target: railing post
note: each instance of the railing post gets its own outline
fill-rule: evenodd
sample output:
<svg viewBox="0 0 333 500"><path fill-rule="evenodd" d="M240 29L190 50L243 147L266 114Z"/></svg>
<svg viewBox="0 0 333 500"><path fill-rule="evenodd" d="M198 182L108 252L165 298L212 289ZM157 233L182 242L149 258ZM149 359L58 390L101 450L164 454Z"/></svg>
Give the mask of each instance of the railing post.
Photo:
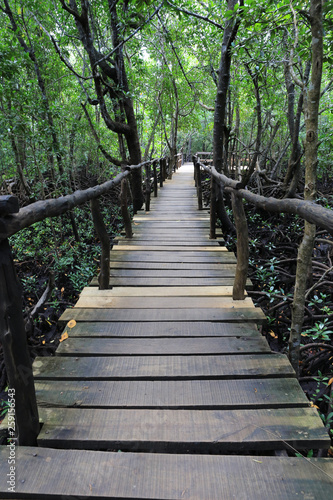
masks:
<svg viewBox="0 0 333 500"><path fill-rule="evenodd" d="M171 157L168 157L167 165L168 169L168 179L170 180L172 179L174 162L174 156L172 161Z"/></svg>
<svg viewBox="0 0 333 500"><path fill-rule="evenodd" d="M210 239L216 239L216 206L217 190L218 186L212 174L211 177L211 187L210 208Z"/></svg>
<svg viewBox="0 0 333 500"><path fill-rule="evenodd" d="M92 216L95 230L101 243L101 251L100 272L98 277L99 289L102 290L110 288L109 281L110 283L110 240L105 226L98 199L97 198L90 201L91 209Z"/></svg>
<svg viewBox="0 0 333 500"><path fill-rule="evenodd" d="M149 162L146 166L146 183L145 202L145 209L146 211L150 211L150 201L151 187L150 183L151 171L151 165Z"/></svg>
<svg viewBox="0 0 333 500"><path fill-rule="evenodd" d="M157 160L154 160L153 165L153 170L154 188L154 197L157 197L158 195L158 189L157 172Z"/></svg>
<svg viewBox="0 0 333 500"><path fill-rule="evenodd" d="M201 163L197 162L195 164L195 181L197 190L198 204L198 209L201 210L203 209L202 190L201 177L200 167L200 164Z"/></svg>
<svg viewBox="0 0 333 500"><path fill-rule="evenodd" d="M36 398L31 360L28 347L24 321L23 317L22 290L16 274L12 255L8 239L0 240L0 339L3 348L5 364L9 386L8 392L10 404L8 416L10 444L15 447L14 434L16 438L16 444L26 446L37 446L37 438L40 428ZM11 196L2 196L0 200L0 217L12 213L19 212L18 200Z"/></svg>
<svg viewBox="0 0 333 500"><path fill-rule="evenodd" d="M161 158L160 161L160 188L164 187L163 186L164 178L164 158Z"/></svg>
<svg viewBox="0 0 333 500"><path fill-rule="evenodd" d="M245 289L248 271L249 254L248 231L248 227L242 199L233 192L231 196L232 203L232 207L236 229L237 237L237 260L234 284L233 287L233 300L244 300L245 296Z"/></svg>
<svg viewBox="0 0 333 500"><path fill-rule="evenodd" d="M128 183L127 178L123 178L121 182L121 189L119 197L120 201L120 207L122 215L124 226L126 238L132 238L133 236L131 219L128 208L127 196L128 190ZM122 168L123 171L126 170L126 166L123 165Z"/></svg>

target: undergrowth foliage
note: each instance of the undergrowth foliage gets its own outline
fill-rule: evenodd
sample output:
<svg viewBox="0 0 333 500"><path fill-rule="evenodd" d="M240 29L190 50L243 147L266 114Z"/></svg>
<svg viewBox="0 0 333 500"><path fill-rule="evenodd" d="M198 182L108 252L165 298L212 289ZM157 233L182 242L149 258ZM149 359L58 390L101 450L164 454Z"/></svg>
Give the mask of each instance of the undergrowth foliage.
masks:
<svg viewBox="0 0 333 500"><path fill-rule="evenodd" d="M249 239L250 257L249 276L254 286L248 293L256 305L262 308L267 318L266 324L262 326L262 333L267 339L272 350L287 353L289 333L291 322L291 311L295 279L298 246L302 238L303 230L303 220L298 217L287 214L272 214L259 210L247 204L246 208L249 230ZM313 252L312 267L309 271L304 323L303 327L300 368L300 382L312 405L317 408L333 440L333 291L333 270L332 263L333 247L327 232L318 229L315 248ZM236 251L236 237L231 235L226 238L229 250ZM333 198L329 196L321 199L328 207L333 207ZM228 214L232 218L231 209Z"/></svg>

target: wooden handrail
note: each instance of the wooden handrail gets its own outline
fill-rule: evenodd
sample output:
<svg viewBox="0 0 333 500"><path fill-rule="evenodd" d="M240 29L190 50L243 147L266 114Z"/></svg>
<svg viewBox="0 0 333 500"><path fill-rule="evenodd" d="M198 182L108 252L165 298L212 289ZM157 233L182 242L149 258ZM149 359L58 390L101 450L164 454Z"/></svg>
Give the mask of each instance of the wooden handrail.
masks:
<svg viewBox="0 0 333 500"><path fill-rule="evenodd" d="M161 167L166 165L166 157L158 160L150 160L137 165L123 166L123 171L113 179L96 186L54 199L39 201L20 209L18 199L13 196L0 196L0 341L3 347L5 363L11 394L16 401L14 426L17 444L28 446L37 446L37 437L40 429L31 361L29 353L22 310L23 310L21 286L17 278L8 237L36 222L63 214L74 207L90 201L94 225L101 242L102 251L99 284L100 289L109 289L110 263L110 242L100 210L98 198L115 186L121 183L121 190L120 203L127 237L132 238L132 228L127 203L127 178L133 170L146 166L147 178L149 182L148 197L148 211L150 200L150 166L153 162L154 174L154 192L157 197L157 180L156 165L158 161ZM163 181L163 167L160 173L161 185Z"/></svg>
<svg viewBox="0 0 333 500"><path fill-rule="evenodd" d="M233 211L237 235L237 262L235 279L233 289L233 297L236 301L245 298L244 291L246 281L248 266L248 231L245 213L241 202L242 198L253 204L267 211L282 213L283 212L298 215L309 222L315 224L333 234L333 211L320 206L312 202L296 199L278 199L271 197L267 198L250 192L244 189L241 183L229 178L223 174L217 172L214 166L209 167L200 162L197 156L193 157L194 164L202 168L211 175L211 191L213 192L214 179L220 185L224 187L225 191L232 195ZM211 195L210 220L210 237L213 238L213 225L214 227L214 235L216 222L215 196Z"/></svg>

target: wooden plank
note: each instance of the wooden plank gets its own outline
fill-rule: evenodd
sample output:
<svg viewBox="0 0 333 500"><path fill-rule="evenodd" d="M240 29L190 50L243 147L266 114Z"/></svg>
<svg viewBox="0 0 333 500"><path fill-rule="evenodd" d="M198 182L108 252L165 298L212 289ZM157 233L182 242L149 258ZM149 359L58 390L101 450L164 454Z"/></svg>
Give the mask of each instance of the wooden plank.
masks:
<svg viewBox="0 0 333 500"><path fill-rule="evenodd" d="M198 234L197 231L187 231L180 229L168 230L163 230L159 229L151 230L148 229L139 231L134 231L132 240L139 239L163 239L178 240L201 241L214 241L218 242L223 240L222 235L215 240L210 239L208 234ZM124 237L117 237L116 240L121 241Z"/></svg>
<svg viewBox="0 0 333 500"><path fill-rule="evenodd" d="M110 280L110 286L115 287L123 287L127 286L134 287L146 287L150 286L154 287L161 286L199 286L197 287L206 286L218 286L222 285L229 286L233 286L234 280L233 278L188 278L172 278L137 277L119 277L121 278L112 277ZM93 278L89 286L98 286L97 278ZM252 283L249 279L247 282L247 288L249 291L252 287Z"/></svg>
<svg viewBox="0 0 333 500"><path fill-rule="evenodd" d="M129 408L156 409L160 408L181 409L243 409L308 407L309 403L297 380L292 378L265 379L223 380L183 380L139 381L135 380L125 381L35 381L38 406L51 406L93 408Z"/></svg>
<svg viewBox="0 0 333 500"><path fill-rule="evenodd" d="M236 270L236 263L231 262L223 264L209 263L196 263L168 262L150 262L146 261L140 262L139 260L136 262L131 261L129 262L125 261L125 262L118 261L112 262L110 264L111 269L136 269L165 270L169 270L173 271L177 270L182 271L207 271L232 270Z"/></svg>
<svg viewBox="0 0 333 500"><path fill-rule="evenodd" d="M18 447L16 451L17 468L15 494L8 492L8 449L4 445L0 451L0 493L3 498L27 498L38 500L42 498L69 499L87 498L98 499L174 500L184 498L195 500L207 499L211 500L232 499L258 500L262 491L269 500L322 499L331 499L333 484L333 465L331 459L304 459L300 457L244 456L222 456L173 454L124 453L97 451L73 450L58 450L47 448Z"/></svg>
<svg viewBox="0 0 333 500"><path fill-rule="evenodd" d="M80 295L82 297L138 297L136 296L145 297L153 297L162 296L166 297L175 296L179 296L183 297L187 296L196 297L200 296L205 297L230 297L232 294L232 286L215 286L211 287L207 286L201 287L155 287L140 288L139 290L135 287L118 287L106 290L100 290L94 287L84 287Z"/></svg>
<svg viewBox="0 0 333 500"><path fill-rule="evenodd" d="M229 356L217 355L195 356L126 356L118 357L110 356L94 357L89 355L82 357L37 357L33 364L33 373L36 380L51 380L55 379L70 380L129 380L133 379L146 380L158 380L167 379L176 380L213 378L222 379L277 377L291 377L295 374L286 356L270 354L255 354L253 355L239 355ZM100 340L104 344L104 339Z"/></svg>
<svg viewBox="0 0 333 500"><path fill-rule="evenodd" d="M190 278L192 279L197 278L219 278L221 282L223 278L234 278L235 274L235 265L230 266L230 270L227 266L220 266L220 269L214 270L202 269L204 270L196 269L191 270L185 269L186 270L177 269L179 270L167 269L134 269L136 268L129 269L121 268L115 269L111 267L110 272L110 276L113 278L127 277L140 278Z"/></svg>
<svg viewBox="0 0 333 500"><path fill-rule="evenodd" d="M170 251L177 250L181 247L183 251L187 249L197 251L206 251L213 252L217 251L219 252L228 251L225 247L219 246L217 242L213 241L212 242L208 241L201 244L196 242L195 244L190 241L180 241L182 242L174 241L154 241L130 240L130 239L126 241L119 241L118 244L113 246L112 251L116 250L117 247L122 250L129 249L142 249L143 247L147 247L147 249L156 251L167 248Z"/></svg>
<svg viewBox="0 0 333 500"><path fill-rule="evenodd" d="M135 310L115 309L101 309L97 310L80 308L68 309L61 316L59 321L67 322L72 319L79 321L112 321L137 322L144 321L148 322L153 321L193 321L240 322L248 321L249 322L259 323L266 320L265 316L260 308L226 309L160 309Z"/></svg>
<svg viewBox="0 0 333 500"><path fill-rule="evenodd" d="M150 245L165 246L215 246L218 244L223 245L226 243L222 239L212 240L207 237L193 237L189 238L181 234L172 236L166 235L162 235L147 234L143 235L136 235L129 239L122 238L118 238L113 242L119 245L129 244L146 246Z"/></svg>
<svg viewBox="0 0 333 500"><path fill-rule="evenodd" d="M235 301L230 297L183 297L179 296L169 297L148 297L134 296L129 299L126 297L118 297L102 295L93 296L81 296L75 306L77 308L111 308L134 309L142 308L147 309L161 309L170 308L174 309L191 308L233 308L237 309L242 308L255 308L252 299L247 297L242 301Z"/></svg>
<svg viewBox="0 0 333 500"><path fill-rule="evenodd" d="M133 219L134 222L152 221L159 222L169 221L173 222L173 221L177 222L198 221L198 222L203 221L201 222L209 221L209 217L201 212L198 212L198 215L193 214L192 216L183 216L179 214L177 218L174 218L171 216L161 214L159 215L155 215L150 213L145 215L139 216L135 216Z"/></svg>
<svg viewBox="0 0 333 500"><path fill-rule="evenodd" d="M60 344L55 355L92 356L102 356L145 355L161 355L194 354L200 356L203 354L234 354L270 353L270 349L265 338L261 336L256 338L248 337L237 338L231 337L207 338L173 338L172 340L161 338L139 338L129 339L119 338L107 339L87 338L83 339L79 338L70 338Z"/></svg>
<svg viewBox="0 0 333 500"><path fill-rule="evenodd" d="M215 252L219 252L223 253L228 251L226 248L218 245L208 246L192 245L191 243L188 247L180 245L171 245L167 247L167 249L160 245L144 244L140 245L136 244L138 242L133 243L133 245L129 242L126 244L114 245L111 251L124 251L126 250L133 251L137 250L142 251L164 251L162 252L169 251L169 252L176 251L182 249L182 252L203 252L208 253Z"/></svg>
<svg viewBox="0 0 333 500"><path fill-rule="evenodd" d="M38 445L45 447L88 449L113 449L127 451L163 453L177 452L196 453L247 452L256 450L297 449L328 448L330 443L329 437L314 408L300 408L237 410L214 411L208 410L118 410L63 408L40 408L40 416L44 424L38 438Z"/></svg>
<svg viewBox="0 0 333 500"><path fill-rule="evenodd" d="M129 251L122 251L118 248L115 252L111 251L110 256L110 261L112 266L112 262L152 262L169 263L167 262L176 263L191 263L196 264L213 263L217 264L224 263L235 263L236 261L235 256L228 252L224 252L213 254L214 253L188 251L188 252L177 251L173 252L162 250L157 252L147 251L143 249L131 252Z"/></svg>
<svg viewBox="0 0 333 500"><path fill-rule="evenodd" d="M230 323L204 322L199 322L133 322L78 322L70 331L70 337L108 337L112 338L123 337L129 337L133 338L140 337L164 337L168 338L177 337L240 337L257 337L261 335L253 323Z"/></svg>

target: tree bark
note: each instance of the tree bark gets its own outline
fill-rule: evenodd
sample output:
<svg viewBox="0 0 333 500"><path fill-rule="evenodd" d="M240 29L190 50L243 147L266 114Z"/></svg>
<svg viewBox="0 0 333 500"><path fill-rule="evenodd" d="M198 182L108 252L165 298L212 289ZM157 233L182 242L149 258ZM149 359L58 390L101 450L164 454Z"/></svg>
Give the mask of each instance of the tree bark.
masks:
<svg viewBox="0 0 333 500"><path fill-rule="evenodd" d="M217 93L215 103L214 123L213 146L213 159L215 167L217 171L226 173L227 165L225 164L226 128L226 107L230 78L231 58L231 44L235 39L240 22L239 18L235 21L232 19L227 21L224 29L218 78ZM227 214L224 205L223 198L218 194L216 206L222 225L223 231L233 231L234 227ZM227 9L233 11L239 0L228 0ZM243 1L239 1L240 5L243 6Z"/></svg>
<svg viewBox="0 0 333 500"><path fill-rule="evenodd" d="M110 239L106 229L102 214L100 209L100 205L98 199L93 199L90 201L91 207L91 211L95 230L101 243L101 249L100 272L98 277L99 289L102 290L109 289L110 269Z"/></svg>
<svg viewBox="0 0 333 500"><path fill-rule="evenodd" d="M304 199L310 202L315 199L316 191L318 136L318 116L323 59L323 30L322 7L322 0L311 0L310 7L309 17L311 25L312 43L312 66L310 82L308 89L304 88L305 125L306 129L305 148L305 178ZM292 321L289 342L289 357L293 367L297 375L299 374L299 351L301 340L301 334L304 318L305 295L308 272L311 262L316 230L315 225L305 221L305 226L303 239L298 252L297 263L295 288L292 309Z"/></svg>
<svg viewBox="0 0 333 500"><path fill-rule="evenodd" d="M237 233L237 261L234 284L233 287L233 300L244 300L245 296L245 289L248 271L249 255L248 227L242 199L237 197L234 192L232 195L232 207Z"/></svg>

